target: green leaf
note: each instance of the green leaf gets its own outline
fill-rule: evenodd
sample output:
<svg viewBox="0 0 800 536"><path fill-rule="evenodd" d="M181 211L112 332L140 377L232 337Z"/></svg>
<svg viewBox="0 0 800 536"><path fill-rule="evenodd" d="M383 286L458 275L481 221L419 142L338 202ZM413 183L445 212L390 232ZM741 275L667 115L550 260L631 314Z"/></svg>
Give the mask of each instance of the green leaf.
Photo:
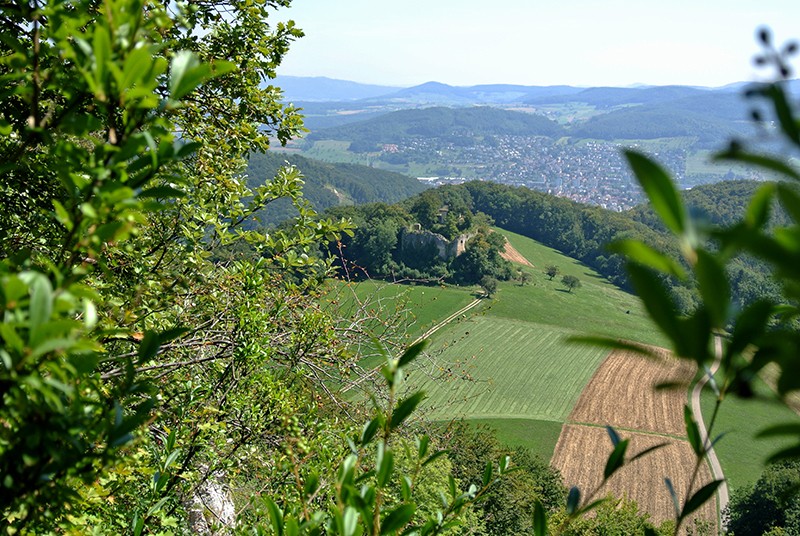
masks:
<svg viewBox="0 0 800 536"><path fill-rule="evenodd" d="M773 197L776 189L775 185L771 183L760 186L751 199L745 215L745 221L751 227L759 229L766 225L769 219Z"/></svg>
<svg viewBox="0 0 800 536"><path fill-rule="evenodd" d="M569 343L582 344L632 352L647 357L657 357L657 355L650 346L633 342L609 337L599 336L570 336L565 339Z"/></svg>
<svg viewBox="0 0 800 536"><path fill-rule="evenodd" d="M304 483L304 494L306 498L311 498L314 494L319 488L319 476L317 472L311 471L307 477Z"/></svg>
<svg viewBox="0 0 800 536"><path fill-rule="evenodd" d="M41 274L35 273L30 273L30 279L28 283L31 290L29 315L30 315L31 338L34 338L34 331L41 325L49 321L52 315L53 299L53 288L48 278Z"/></svg>
<svg viewBox="0 0 800 536"><path fill-rule="evenodd" d="M714 156L713 160L735 161L745 163L759 167L769 171L777 172L789 178L800 181L800 174L792 167L782 160L766 155L759 155L742 151L737 146Z"/></svg>
<svg viewBox="0 0 800 536"><path fill-rule="evenodd" d="M284 526L283 513L271 498L267 497L264 499L274 532L278 536L282 536Z"/></svg>
<svg viewBox="0 0 800 536"><path fill-rule="evenodd" d="M672 180L667 172L647 156L632 150L626 150L624 153L639 183L643 189L654 209L668 228L677 235L684 235L688 228L686 211Z"/></svg>
<svg viewBox="0 0 800 536"><path fill-rule="evenodd" d="M430 438L427 434L417 438L417 445L418 449L417 455L420 459L426 456L428 450Z"/></svg>
<svg viewBox="0 0 800 536"><path fill-rule="evenodd" d="M362 432L360 441L362 446L366 446L375 436L380 426L382 419L378 416L369 421L365 426Z"/></svg>
<svg viewBox="0 0 800 536"><path fill-rule="evenodd" d="M606 430L609 436L614 447L616 447L620 442L620 438L618 434L612 426L606 425Z"/></svg>
<svg viewBox="0 0 800 536"><path fill-rule="evenodd" d="M482 483L484 487L488 486L491 481L492 476L493 472L493 466L491 461L487 461L484 469Z"/></svg>
<svg viewBox="0 0 800 536"><path fill-rule="evenodd" d="M669 442L664 442L652 446L647 448L633 456L629 461L629 463L641 458L654 451L669 445Z"/></svg>
<svg viewBox="0 0 800 536"><path fill-rule="evenodd" d="M686 275L685 271L677 261L671 258L640 241L629 239L615 242L609 246L609 250L626 256L630 260L664 273L671 275L680 279L685 279Z"/></svg>
<svg viewBox="0 0 800 536"><path fill-rule="evenodd" d="M442 451L438 451L430 456L422 463L422 467L424 467L433 462L440 457L445 455L448 454L449 450L440 450Z"/></svg>
<svg viewBox="0 0 800 536"><path fill-rule="evenodd" d="M547 536L547 515L541 502L537 499L534 507L533 524L534 536Z"/></svg>
<svg viewBox="0 0 800 536"><path fill-rule="evenodd" d="M398 404L392 413L390 424L390 429L395 429L412 413L425 397L424 393L420 391L415 393L398 403Z"/></svg>
<svg viewBox="0 0 800 536"><path fill-rule="evenodd" d="M687 403L684 407L684 414L685 426L688 440L695 454L699 456L703 454L705 450L700 434L698 425L693 416L690 406Z"/></svg>
<svg viewBox="0 0 800 536"><path fill-rule="evenodd" d="M800 196L792 189L783 184L778 184L778 196L782 206L789 214L795 223L800 222Z"/></svg>
<svg viewBox="0 0 800 536"><path fill-rule="evenodd" d="M796 423L782 423L784 424L775 425L764 429L758 432L756 436L758 438L764 438L788 435L793 436L800 435L800 424Z"/></svg>
<svg viewBox="0 0 800 536"><path fill-rule="evenodd" d="M385 517L381 523L381 534L389 534L397 531L409 523L414 514L415 509L412 504L403 504L393 510Z"/></svg>
<svg viewBox="0 0 800 536"><path fill-rule="evenodd" d="M394 467L394 461L393 452L389 449L382 442L378 444L378 448L376 456L376 479L378 487L385 487L390 482Z"/></svg>
<svg viewBox="0 0 800 536"><path fill-rule="evenodd" d="M580 490L577 486L573 486L568 493L566 509L566 513L570 515L574 514L577 510L579 505L581 496Z"/></svg>
<svg viewBox="0 0 800 536"><path fill-rule="evenodd" d="M412 487L412 483L411 479L404 474L400 480L401 488L401 495L404 501L410 501L411 499Z"/></svg>
<svg viewBox="0 0 800 536"><path fill-rule="evenodd" d="M629 264L628 269L634 289L642 300L651 318L673 342L681 341L683 337L678 320L675 306L662 280L649 270L636 264Z"/></svg>
<svg viewBox="0 0 800 536"><path fill-rule="evenodd" d="M145 190L138 194L137 198L152 198L169 199L185 197L185 192L169 186L158 186Z"/></svg>
<svg viewBox="0 0 800 536"><path fill-rule="evenodd" d="M696 269L699 290L703 300L705 307L711 316L712 321L716 327L724 327L727 323L727 316L731 298L728 280L724 267L718 259L704 250L700 249L696 251L697 256Z"/></svg>
<svg viewBox="0 0 800 536"><path fill-rule="evenodd" d="M665 478L665 484L667 488L673 503L674 513L676 519L678 519L680 515L680 510L679 501L672 482L669 478Z"/></svg>
<svg viewBox="0 0 800 536"><path fill-rule="evenodd" d="M422 340L410 346L403 354L398 361L398 367L403 367L407 365L417 358L427 345L429 341L425 340Z"/></svg>
<svg viewBox="0 0 800 536"><path fill-rule="evenodd" d="M717 489L725 480L715 480L704 486L692 495L692 496L686 503L678 519L683 519L685 518L699 508L713 496Z"/></svg>
<svg viewBox="0 0 800 536"><path fill-rule="evenodd" d="M604 471L604 479L610 478L617 470L623 466L625 462L624 458L628 446L629 440L622 440L617 443L608 458Z"/></svg>

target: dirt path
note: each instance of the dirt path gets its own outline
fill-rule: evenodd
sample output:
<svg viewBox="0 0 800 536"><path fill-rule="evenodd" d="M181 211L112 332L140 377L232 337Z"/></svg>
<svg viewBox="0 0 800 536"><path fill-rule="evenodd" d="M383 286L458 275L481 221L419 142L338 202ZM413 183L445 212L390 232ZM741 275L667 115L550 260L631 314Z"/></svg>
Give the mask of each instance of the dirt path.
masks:
<svg viewBox="0 0 800 536"><path fill-rule="evenodd" d="M504 251L499 255L503 258L509 261L518 263L527 266L533 267L534 265L529 261L517 250L512 246L508 240L506 240L505 245Z"/></svg>
<svg viewBox="0 0 800 536"><path fill-rule="evenodd" d="M724 479L724 474L721 465L714 449L709 441L708 434L703 418L700 397L703 388L708 381L708 376L704 375L693 387L691 395L691 405L694 416L698 423L702 441L707 447L707 455L714 480L724 480L717 490L719 514L727 507L729 500L729 491L727 483ZM718 369L721 361L722 351L721 340L719 336L715 336L715 361L711 368L711 374L715 373Z"/></svg>
<svg viewBox="0 0 800 536"><path fill-rule="evenodd" d="M414 344L429 337L441 328L459 316L467 312L482 302L480 298L471 302L466 306L452 314L442 321L433 326L414 341Z"/></svg>

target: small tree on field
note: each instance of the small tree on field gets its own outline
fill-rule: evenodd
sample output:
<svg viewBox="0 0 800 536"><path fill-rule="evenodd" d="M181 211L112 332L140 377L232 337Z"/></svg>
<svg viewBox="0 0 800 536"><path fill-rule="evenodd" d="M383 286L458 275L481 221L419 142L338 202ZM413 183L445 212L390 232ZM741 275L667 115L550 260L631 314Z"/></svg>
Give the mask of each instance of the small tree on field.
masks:
<svg viewBox="0 0 800 536"><path fill-rule="evenodd" d="M530 284L532 281L532 275L528 272L524 271L520 271L519 274L518 279L520 286L524 286Z"/></svg>
<svg viewBox="0 0 800 536"><path fill-rule="evenodd" d="M550 278L548 279L552 281L554 277L558 275L560 271L558 267L554 265L549 265L545 267L545 274Z"/></svg>
<svg viewBox="0 0 800 536"><path fill-rule="evenodd" d="M566 275L562 278L561 283L569 290L567 291L571 293L574 288L580 288L581 284L580 280L576 277L571 275Z"/></svg>
<svg viewBox="0 0 800 536"><path fill-rule="evenodd" d="M480 285L483 289L487 296L491 297L497 292L498 282L496 278L489 276L483 276L480 281Z"/></svg>

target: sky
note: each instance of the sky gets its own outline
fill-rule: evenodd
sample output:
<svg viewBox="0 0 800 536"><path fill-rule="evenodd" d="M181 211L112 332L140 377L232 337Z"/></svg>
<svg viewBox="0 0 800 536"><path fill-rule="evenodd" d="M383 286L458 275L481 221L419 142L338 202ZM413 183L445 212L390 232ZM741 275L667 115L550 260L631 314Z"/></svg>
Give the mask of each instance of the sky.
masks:
<svg viewBox="0 0 800 536"><path fill-rule="evenodd" d="M293 19L307 35L293 44L278 74L298 76L322 76L365 83L406 87L433 81L459 86L493 83L533 85L626 86L635 84L719 86L734 82L755 80L765 76L752 66L752 57L760 51L754 36L758 27L769 26L778 44L800 37L800 0L546 0L293 0L291 7L279 10L277 20Z"/></svg>

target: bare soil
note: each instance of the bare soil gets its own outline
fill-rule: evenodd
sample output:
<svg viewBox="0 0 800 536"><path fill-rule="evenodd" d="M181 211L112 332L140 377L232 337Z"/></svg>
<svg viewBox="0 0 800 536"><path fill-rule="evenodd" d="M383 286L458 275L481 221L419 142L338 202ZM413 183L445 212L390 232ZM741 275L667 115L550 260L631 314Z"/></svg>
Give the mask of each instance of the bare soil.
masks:
<svg viewBox="0 0 800 536"><path fill-rule="evenodd" d="M571 422L597 424L681 436L685 436L684 415L684 406L687 402L687 392L689 384L694 376L695 365L691 362L674 358L666 351L657 351L659 356L652 358L644 357L631 352L615 351L610 354L597 370L583 391L569 418ZM677 383L677 387L666 389L654 389L658 384Z"/></svg>
<svg viewBox="0 0 800 536"><path fill-rule="evenodd" d="M686 490L697 461L685 437L684 406L687 402L689 384L694 377L695 367L693 363L673 358L666 350L656 350L657 358L647 358L631 352L613 351L603 362L583 391L560 435L551 464L560 470L568 486L578 485L584 494L601 483L606 460L613 447L604 425L612 425L622 438L630 438L626 459L630 459L640 452L659 443L669 443L623 468L607 482L597 497L611 494L617 497L627 497L637 502L641 511L648 513L656 523L674 518L674 507L664 479L670 477L682 505L686 498ZM695 516L717 525L716 502L710 500ZM693 492L712 480L707 464L703 463ZM670 389L654 389L658 384L675 383L678 387Z"/></svg>
<svg viewBox="0 0 800 536"><path fill-rule="evenodd" d="M503 252L500 253L501 257L509 261L521 264L527 266L533 267L534 265L529 261L517 250L506 240L505 244L505 248Z"/></svg>
<svg viewBox="0 0 800 536"><path fill-rule="evenodd" d="M685 500L687 487L694 469L695 457L687 441L633 432L620 432L621 438L630 440L627 459L652 446L665 442L669 444L630 463L613 475L594 498L600 498L610 494L616 497L626 497L635 501L642 512L647 512L656 524L674 518L674 507L664 479L669 476L682 505ZM604 427L566 424L559 438L551 464L560 470L567 486L579 486L584 498L600 484L608 454L614 449ZM697 511L696 517L716 524L716 501L710 501ZM695 486L695 490L711 481L711 473L704 463L700 470L699 482Z"/></svg>

